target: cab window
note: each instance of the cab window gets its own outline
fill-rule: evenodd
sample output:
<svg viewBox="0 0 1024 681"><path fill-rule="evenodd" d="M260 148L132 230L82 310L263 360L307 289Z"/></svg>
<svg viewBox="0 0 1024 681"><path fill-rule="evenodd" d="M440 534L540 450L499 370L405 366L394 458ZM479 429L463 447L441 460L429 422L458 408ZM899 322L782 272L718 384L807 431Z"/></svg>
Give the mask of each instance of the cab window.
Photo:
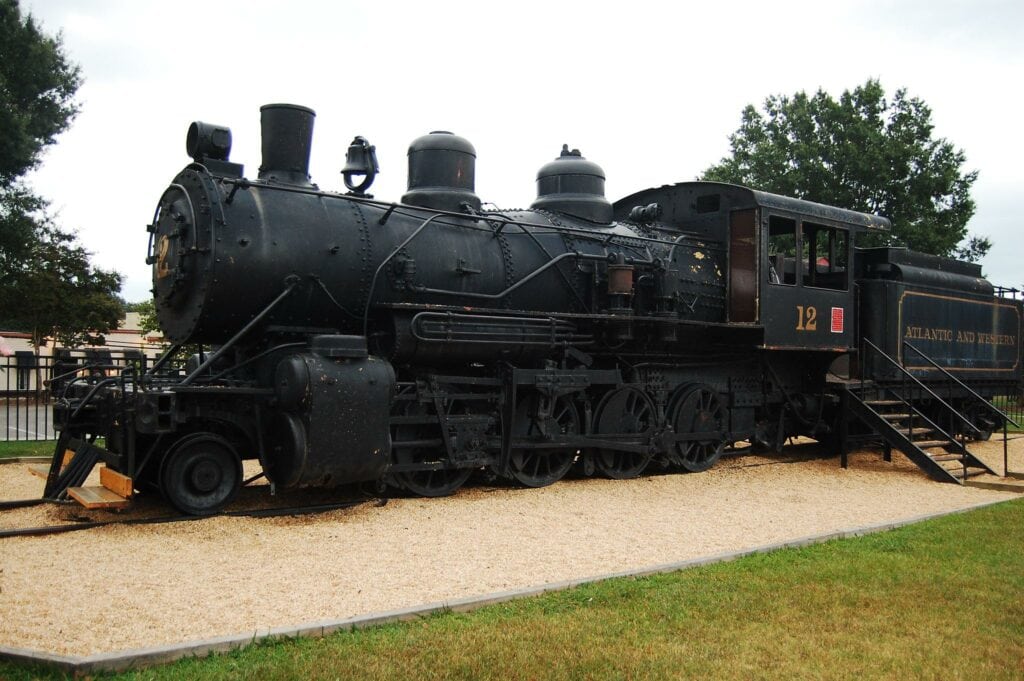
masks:
<svg viewBox="0 0 1024 681"><path fill-rule="evenodd" d="M848 255L849 238L846 230L808 222L802 222L802 232L803 256L801 260L802 268L802 282L804 286L841 290L848 289Z"/></svg>
<svg viewBox="0 0 1024 681"><path fill-rule="evenodd" d="M773 215L769 217L768 232L768 256L767 279L770 284L795 285L798 279L798 267L800 259L798 255L797 226L796 220Z"/></svg>

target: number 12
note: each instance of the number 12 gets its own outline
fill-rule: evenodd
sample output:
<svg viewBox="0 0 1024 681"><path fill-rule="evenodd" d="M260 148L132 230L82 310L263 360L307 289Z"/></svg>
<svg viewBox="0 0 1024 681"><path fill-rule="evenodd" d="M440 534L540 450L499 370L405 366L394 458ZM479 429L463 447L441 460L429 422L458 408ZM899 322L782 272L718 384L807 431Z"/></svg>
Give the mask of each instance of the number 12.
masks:
<svg viewBox="0 0 1024 681"><path fill-rule="evenodd" d="M817 312L815 307L811 306L805 307L801 305L797 305L798 315L798 322L796 328L799 331L815 331L817 327Z"/></svg>

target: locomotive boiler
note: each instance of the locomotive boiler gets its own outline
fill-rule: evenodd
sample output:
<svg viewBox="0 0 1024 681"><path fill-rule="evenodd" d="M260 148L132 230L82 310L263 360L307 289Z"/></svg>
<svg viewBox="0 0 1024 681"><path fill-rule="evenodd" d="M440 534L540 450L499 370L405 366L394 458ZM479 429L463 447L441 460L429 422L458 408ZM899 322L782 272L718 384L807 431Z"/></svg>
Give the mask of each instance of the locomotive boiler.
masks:
<svg viewBox="0 0 1024 681"><path fill-rule="evenodd" d="M381 201L366 193L378 171L374 147L361 136L352 140L343 174L348 193L321 190L308 175L314 113L303 106L276 104L261 108L263 161L254 180L230 159L231 132L222 126L193 122L185 143L192 160L163 192L149 230L155 313L172 348L147 372L69 382L55 410L62 429L59 453L72 448L86 463L100 461L130 494L155 488L184 513L211 513L230 501L242 482L242 459L258 459L271 483L281 489L372 481L426 497L451 494L477 470L531 487L548 486L571 472L629 479L649 469L703 471L714 464L727 444L743 440L778 448L788 435L834 436L839 396L825 381L833 361L856 350L854 244L857 233L888 229L886 219L719 183L690 182L646 190L612 203L605 198L603 169L567 146L536 174L537 197L526 210L487 209L475 192L475 148L465 139L441 130L416 139L408 149L408 189L398 202ZM56 454L46 492L53 495L77 483L85 466L61 467ZM173 362L190 354L182 369Z"/></svg>

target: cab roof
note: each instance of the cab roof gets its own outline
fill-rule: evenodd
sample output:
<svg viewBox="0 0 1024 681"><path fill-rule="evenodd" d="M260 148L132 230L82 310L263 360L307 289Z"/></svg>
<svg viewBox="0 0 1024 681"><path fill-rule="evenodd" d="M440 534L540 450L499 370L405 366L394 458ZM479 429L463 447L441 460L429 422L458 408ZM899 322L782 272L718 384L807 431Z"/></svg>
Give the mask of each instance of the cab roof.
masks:
<svg viewBox="0 0 1024 681"><path fill-rule="evenodd" d="M717 182L691 181L642 190L618 200L613 205L616 220L627 221L633 207L658 203L661 207L664 221L682 226L691 221L706 218L710 213L756 207L845 224L856 230L876 232L891 230L891 222L883 217L752 189L738 185Z"/></svg>

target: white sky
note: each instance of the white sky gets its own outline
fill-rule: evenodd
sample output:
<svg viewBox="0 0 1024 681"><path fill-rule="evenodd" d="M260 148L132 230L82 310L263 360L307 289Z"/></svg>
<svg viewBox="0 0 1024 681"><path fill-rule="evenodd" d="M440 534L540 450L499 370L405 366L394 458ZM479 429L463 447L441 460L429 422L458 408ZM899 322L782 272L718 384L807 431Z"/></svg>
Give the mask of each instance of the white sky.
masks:
<svg viewBox="0 0 1024 681"><path fill-rule="evenodd" d="M973 192L978 208L968 230L992 238L995 247L983 264L993 282L1020 287L1024 280L1018 260L1022 245L1018 214L1023 177L1024 144L1019 130L1024 94L1024 1L1009 1L731 2L564 2L301 2L259 1L21 0L49 33L62 29L67 54L83 68L82 113L47 155L31 183L58 211L60 225L75 228L98 264L125 274L124 296L129 302L149 298L150 272L145 263L146 225L166 184L189 162L184 146L187 125L195 119L230 126L234 137L231 160L245 164L247 176L254 177L260 162L259 105L272 102L300 103L317 111L310 174L323 189L342 189L340 171L349 140L359 133L376 145L382 172L372 190L377 199L397 200L405 189L407 145L417 136L438 128L467 137L477 149L477 194L504 208L528 207L535 195L535 172L567 143L604 167L610 201L647 187L691 179L728 153L728 135L738 128L741 108L773 94L824 88L835 96L876 76L890 94L902 86L931 105L936 132L967 152L967 168L981 171Z"/></svg>

